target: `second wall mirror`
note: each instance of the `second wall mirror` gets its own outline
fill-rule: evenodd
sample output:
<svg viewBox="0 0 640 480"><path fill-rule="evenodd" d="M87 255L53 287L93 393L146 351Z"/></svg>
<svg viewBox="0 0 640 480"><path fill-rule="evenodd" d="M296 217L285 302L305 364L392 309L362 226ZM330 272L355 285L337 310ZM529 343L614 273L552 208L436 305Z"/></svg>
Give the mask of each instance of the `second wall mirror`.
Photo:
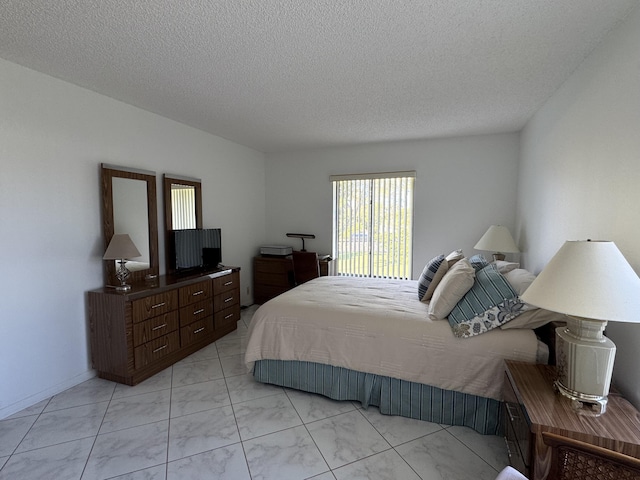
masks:
<svg viewBox="0 0 640 480"><path fill-rule="evenodd" d="M169 232L173 230L192 229L196 228L199 229L203 228L202 213L202 193L201 180L199 179L175 175L169 175L165 174L163 177L163 190L165 225L165 251L167 258L167 265L168 273L174 273L170 271L172 263L169 258L170 253L169 242Z"/></svg>

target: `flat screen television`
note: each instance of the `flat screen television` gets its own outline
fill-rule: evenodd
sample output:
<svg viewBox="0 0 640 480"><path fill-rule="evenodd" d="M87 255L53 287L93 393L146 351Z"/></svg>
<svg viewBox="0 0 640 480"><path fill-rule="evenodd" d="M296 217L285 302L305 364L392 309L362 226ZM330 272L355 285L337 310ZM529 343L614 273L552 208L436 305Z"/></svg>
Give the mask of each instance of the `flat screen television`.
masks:
<svg viewBox="0 0 640 480"><path fill-rule="evenodd" d="M217 228L211 229L197 229L175 230L172 233L172 253L173 267L176 271L181 272L199 269L209 269L216 268L221 261L221 229Z"/></svg>

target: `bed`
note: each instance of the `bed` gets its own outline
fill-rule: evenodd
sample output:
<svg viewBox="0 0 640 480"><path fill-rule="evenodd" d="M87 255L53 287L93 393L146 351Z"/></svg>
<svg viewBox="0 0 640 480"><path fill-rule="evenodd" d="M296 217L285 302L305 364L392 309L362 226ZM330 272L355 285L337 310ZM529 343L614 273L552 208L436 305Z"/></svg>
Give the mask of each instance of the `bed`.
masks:
<svg viewBox="0 0 640 480"><path fill-rule="evenodd" d="M382 414L399 415L443 424L468 426L483 434L497 434L500 430L501 405L504 359L546 363L548 351L530 328L495 329L471 338L456 337L448 320L430 320L428 304L417 299L418 282L410 280L391 280L345 277L320 277L297 287L267 302L255 312L249 330L245 360L257 381L324 395L332 399L358 401L366 408L370 405L378 406Z"/></svg>

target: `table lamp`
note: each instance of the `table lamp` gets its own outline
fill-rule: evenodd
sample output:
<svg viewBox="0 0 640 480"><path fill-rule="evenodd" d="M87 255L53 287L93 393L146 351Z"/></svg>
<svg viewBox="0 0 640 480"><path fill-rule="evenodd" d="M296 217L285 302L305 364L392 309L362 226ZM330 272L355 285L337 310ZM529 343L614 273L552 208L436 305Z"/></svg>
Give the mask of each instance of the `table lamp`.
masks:
<svg viewBox="0 0 640 480"><path fill-rule="evenodd" d="M131 286L126 283L126 280L130 274L130 271L125 266L127 259L133 258L142 256L132 241L128 234L114 234L107 248L103 257L103 260L118 260L119 266L116 272L116 278L122 283L116 287L116 291L127 291L131 289Z"/></svg>
<svg viewBox="0 0 640 480"><path fill-rule="evenodd" d="M612 241L567 241L522 295L521 300L532 305L566 315L567 326L556 328L557 379L555 385L561 394L571 399L574 408L585 413L584 406L590 404L592 413L600 414L605 412L613 368L616 348L614 343L603 334L607 321L630 322L640 322L640 279Z"/></svg>
<svg viewBox="0 0 640 480"><path fill-rule="evenodd" d="M507 227L499 225L491 225L484 235L483 235L473 248L483 251L494 251L493 257L494 261L506 259L504 253L518 253L519 250Z"/></svg>

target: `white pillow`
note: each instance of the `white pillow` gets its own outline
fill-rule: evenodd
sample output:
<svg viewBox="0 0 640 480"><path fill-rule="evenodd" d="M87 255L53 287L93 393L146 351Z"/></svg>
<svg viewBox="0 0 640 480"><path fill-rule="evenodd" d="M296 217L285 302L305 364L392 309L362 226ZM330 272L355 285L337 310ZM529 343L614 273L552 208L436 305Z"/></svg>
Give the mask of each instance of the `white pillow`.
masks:
<svg viewBox="0 0 640 480"><path fill-rule="evenodd" d="M504 275L507 280L519 296L521 296L531 284L535 280L536 276L530 272L524 269L517 268L510 271L505 274Z"/></svg>
<svg viewBox="0 0 640 480"><path fill-rule="evenodd" d="M476 272L465 257L454 264L445 275L436 288L428 307L429 318L433 320L441 319L445 319L454 307L473 286Z"/></svg>
<svg viewBox="0 0 640 480"><path fill-rule="evenodd" d="M445 258L441 263L434 275L432 280L427 289L421 301L426 302L430 301L436 288L446 274L448 270L448 263Z"/></svg>
<svg viewBox="0 0 640 480"><path fill-rule="evenodd" d="M503 275L511 271L520 267L519 263L503 261L502 260L498 260L493 262L496 266L497 269L499 273L503 274Z"/></svg>
<svg viewBox="0 0 640 480"><path fill-rule="evenodd" d="M464 258L464 255L461 249L459 249L452 252L448 255L445 258L448 264L448 268L450 269L453 265L463 258Z"/></svg>

